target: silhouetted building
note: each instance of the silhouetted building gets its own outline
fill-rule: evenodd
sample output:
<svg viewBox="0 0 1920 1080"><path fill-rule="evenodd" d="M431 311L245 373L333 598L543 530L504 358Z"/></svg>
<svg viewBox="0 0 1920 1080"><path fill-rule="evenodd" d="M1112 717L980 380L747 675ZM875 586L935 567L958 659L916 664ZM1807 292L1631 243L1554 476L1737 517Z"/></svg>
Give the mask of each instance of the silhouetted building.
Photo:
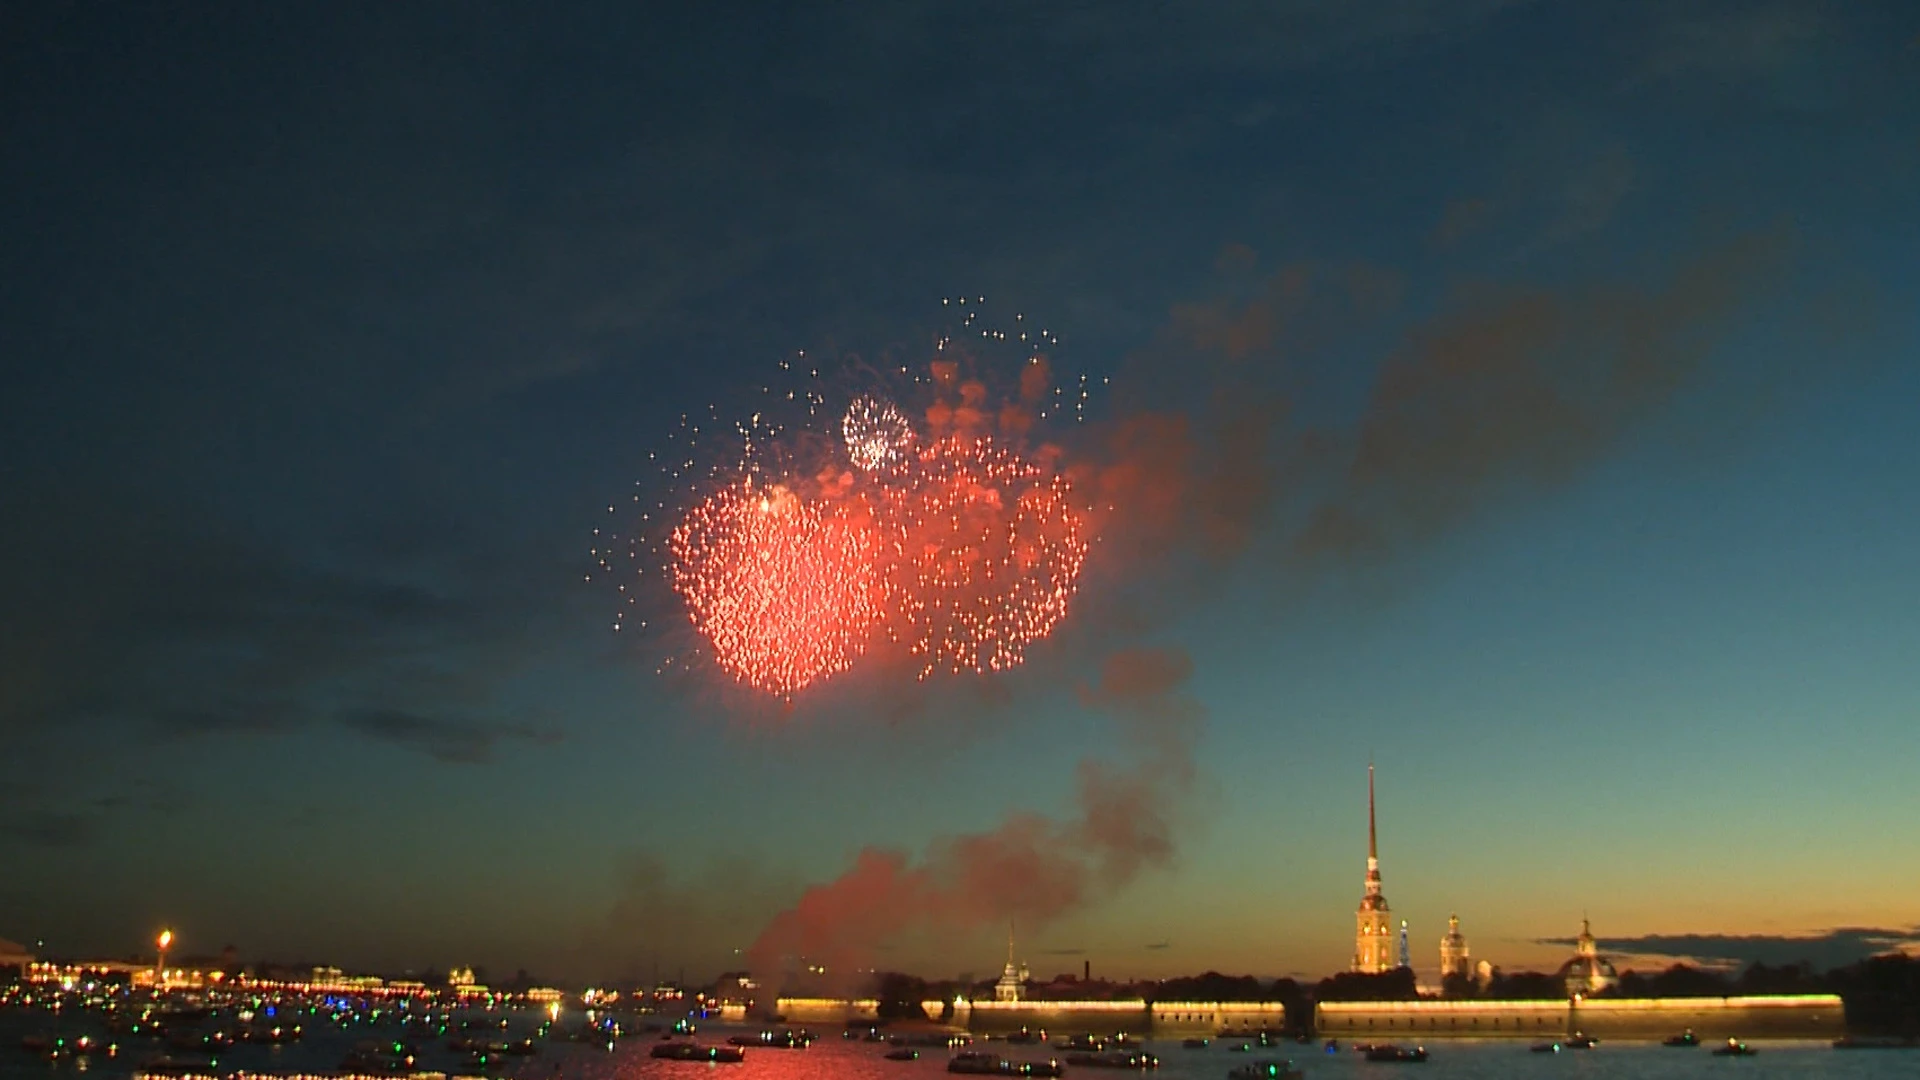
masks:
<svg viewBox="0 0 1920 1080"><path fill-rule="evenodd" d="M1370 763L1368 768L1369 822L1369 850L1364 895L1357 912L1356 948L1351 970L1359 973L1376 974L1388 972L1395 967L1393 953L1394 949L1389 906L1381 891L1374 798L1374 766Z"/></svg>

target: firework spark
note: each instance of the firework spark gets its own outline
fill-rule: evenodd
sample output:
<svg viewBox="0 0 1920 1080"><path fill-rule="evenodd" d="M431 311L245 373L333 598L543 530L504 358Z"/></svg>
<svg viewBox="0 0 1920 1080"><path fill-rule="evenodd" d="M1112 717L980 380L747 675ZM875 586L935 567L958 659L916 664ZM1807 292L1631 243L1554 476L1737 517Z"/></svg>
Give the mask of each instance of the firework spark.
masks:
<svg viewBox="0 0 1920 1080"><path fill-rule="evenodd" d="M870 395L861 395L851 402L842 420L842 432L849 458L857 468L870 472L895 469L905 461L912 448L914 435L910 421L892 401Z"/></svg>
<svg viewBox="0 0 1920 1080"><path fill-rule="evenodd" d="M844 506L819 507L780 487L756 491L748 481L719 488L689 511L669 539L673 586L685 602L693 625L710 643L716 662L739 682L778 696L792 696L815 682L846 670L867 646L884 615L887 590L879 572L873 531Z"/></svg>
<svg viewBox="0 0 1920 1080"><path fill-rule="evenodd" d="M911 486L881 504L881 514L891 525L895 611L909 626L906 639L924 678L938 671L987 673L1021 665L1029 644L1047 636L1065 616L1089 548L1081 515L1074 505L1069 482L984 437L954 435L930 443L914 460Z"/></svg>

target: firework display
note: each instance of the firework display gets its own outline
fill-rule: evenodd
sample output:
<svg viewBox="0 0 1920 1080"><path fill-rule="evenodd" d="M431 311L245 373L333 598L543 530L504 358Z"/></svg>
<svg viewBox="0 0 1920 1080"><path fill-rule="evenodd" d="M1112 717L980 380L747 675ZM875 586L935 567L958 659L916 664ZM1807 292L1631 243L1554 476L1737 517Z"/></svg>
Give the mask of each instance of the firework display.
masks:
<svg viewBox="0 0 1920 1080"><path fill-rule="evenodd" d="M745 688L786 699L849 670L871 653L902 650L919 676L1002 672L1015 667L1067 617L1091 543L1087 513L1060 469L1061 447L1035 439L1050 417L1084 418L1088 378L1080 376L1077 398L1055 385L1044 349L1059 339L1016 316L1009 330L986 327L976 298L953 300L958 326L937 338L926 361L863 368L859 388L841 392L804 353L780 366L790 385L768 384L750 421L733 424L738 453L722 461L700 445L701 425L684 416L667 452L655 455L660 490L632 497L640 518L630 531L594 530L597 571L618 581L621 603L613 628L646 624L639 583L615 569L622 554L636 576L668 585L698 648L724 675ZM725 432L717 407L709 405L704 425ZM995 362L985 351L1005 346L1019 359Z"/></svg>
<svg viewBox="0 0 1920 1080"><path fill-rule="evenodd" d="M851 402L842 420L843 439L849 459L859 470L870 471L893 469L901 465L911 451L914 435L909 419L891 401L863 394Z"/></svg>
<svg viewBox="0 0 1920 1080"><path fill-rule="evenodd" d="M954 435L934 442L916 457L912 488L883 504L894 546L897 610L912 629L907 641L924 677L938 670L981 673L1004 670L1022 663L1027 645L1048 635L1065 615L1089 547L1066 480L1045 471L985 437Z"/></svg>
<svg viewBox="0 0 1920 1080"><path fill-rule="evenodd" d="M673 585L685 602L693 624L710 643L717 663L745 684L778 695L791 695L822 678L844 671L866 647L881 616L886 591L876 568L874 534L838 508L808 504L782 488L758 493L746 482L722 488L691 509L669 538Z"/></svg>

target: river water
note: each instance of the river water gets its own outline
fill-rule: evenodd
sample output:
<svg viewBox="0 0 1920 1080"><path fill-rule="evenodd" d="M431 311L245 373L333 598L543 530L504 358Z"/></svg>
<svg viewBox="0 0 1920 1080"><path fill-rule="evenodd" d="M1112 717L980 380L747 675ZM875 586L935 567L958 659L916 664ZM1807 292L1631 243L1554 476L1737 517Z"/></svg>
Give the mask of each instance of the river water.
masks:
<svg viewBox="0 0 1920 1080"><path fill-rule="evenodd" d="M1177 1042L1146 1044L1162 1060L1153 1080L1226 1080L1230 1068L1250 1061L1292 1058L1311 1080L1388 1080L1410 1071L1412 1080L1671 1080L1696 1077L1737 1077L1741 1080L1794 1077L1832 1077L1841 1080L1920 1080L1920 1050L1834 1050L1824 1042L1759 1042L1757 1057L1713 1058L1706 1047L1673 1050L1656 1044L1607 1042L1592 1050L1535 1055L1525 1042L1510 1040L1448 1040L1429 1043L1430 1061L1416 1064L1371 1063L1349 1050L1328 1054L1316 1046L1293 1045L1271 1053L1235 1053L1218 1044L1203 1050L1184 1050ZM666 1061L648 1056L656 1036L631 1034L613 1050L570 1043L547 1044L536 1056L510 1059L485 1074L497 1080L935 1080L946 1077L944 1050L922 1050L920 1061L885 1061L884 1046L845 1040L826 1030L807 1050L750 1049L743 1063L715 1065ZM44 1015L0 1014L0 1080L127 1080L155 1050L150 1044L132 1043L115 1056L57 1064L20 1050L22 1033L79 1035L85 1028L76 1024L55 1031ZM347 1049L358 1040L392 1033L362 1029L316 1031L299 1044L237 1047L220 1060L218 1072L243 1071L281 1075L335 1072ZM460 1076L476 1072L442 1040L423 1042L419 1068ZM975 1047L1020 1060L1049 1057L1046 1048L977 1041ZM728 1035L757 1029L702 1024L698 1042L724 1042ZM1130 1080L1126 1071L1075 1068L1068 1073L1079 1080Z"/></svg>

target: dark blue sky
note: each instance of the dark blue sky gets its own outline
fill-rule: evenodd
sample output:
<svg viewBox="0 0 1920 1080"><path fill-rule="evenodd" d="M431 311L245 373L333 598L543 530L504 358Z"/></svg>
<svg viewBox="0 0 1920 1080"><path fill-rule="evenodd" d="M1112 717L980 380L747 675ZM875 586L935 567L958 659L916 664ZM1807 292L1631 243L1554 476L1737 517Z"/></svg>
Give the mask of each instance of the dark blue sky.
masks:
<svg viewBox="0 0 1920 1080"><path fill-rule="evenodd" d="M727 964L771 915L874 844L913 853L1022 811L1069 815L1075 762L1110 745L1107 720L1075 697L1118 647L1184 651L1205 723L1172 857L1027 936L1035 961L1060 952L1120 975L1219 969L1319 973L1345 965L1361 868L1364 764L1379 761L1387 894L1426 942L1459 910L1480 957L1530 963L1587 910L1601 936L1781 935L1916 924L1916 797L1901 750L1915 729L1920 645L1920 375L1920 16L1901 3L1271 3L794 5L652 11L650 5L29 6L8 18L0 64L0 739L0 935L67 952L130 952L169 922L189 948L395 967L474 962L580 975ZM1116 581L1150 582L1151 621L1071 620L1026 670L987 687L939 685L899 707L885 688L854 688L774 722L710 687L655 679L652 658L608 632L606 594L581 582L588 533L682 411L745 404L782 355L922 341L955 290L1040 314L1067 339L1057 366L1115 376L1110 419L1151 400L1224 445L1254 406L1262 483L1231 509L1235 543L1090 569L1084 615ZM937 973L993 967L993 929L890 941L885 960ZM1239 475L1214 470L1194 484L1231 493Z"/></svg>

